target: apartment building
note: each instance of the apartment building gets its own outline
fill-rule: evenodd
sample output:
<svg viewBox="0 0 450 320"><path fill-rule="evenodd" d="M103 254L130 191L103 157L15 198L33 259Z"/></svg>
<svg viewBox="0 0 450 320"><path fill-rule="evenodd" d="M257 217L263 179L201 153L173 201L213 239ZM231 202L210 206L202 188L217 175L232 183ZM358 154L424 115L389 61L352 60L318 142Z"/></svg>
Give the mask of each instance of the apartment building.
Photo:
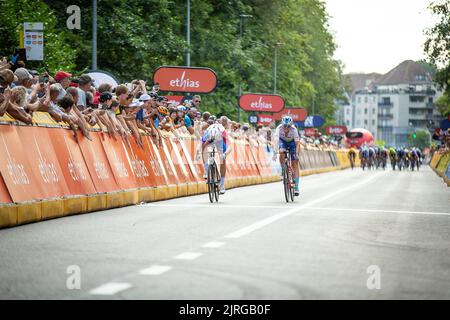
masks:
<svg viewBox="0 0 450 320"><path fill-rule="evenodd" d="M344 108L344 124L350 128L363 128L371 131L376 140L384 140L389 145L401 146L407 144L409 135L418 129L432 130L442 119L435 105L435 101L442 95L433 82L431 76L423 64L408 59L384 75L368 77L363 88L355 87L351 97L351 105Z"/></svg>

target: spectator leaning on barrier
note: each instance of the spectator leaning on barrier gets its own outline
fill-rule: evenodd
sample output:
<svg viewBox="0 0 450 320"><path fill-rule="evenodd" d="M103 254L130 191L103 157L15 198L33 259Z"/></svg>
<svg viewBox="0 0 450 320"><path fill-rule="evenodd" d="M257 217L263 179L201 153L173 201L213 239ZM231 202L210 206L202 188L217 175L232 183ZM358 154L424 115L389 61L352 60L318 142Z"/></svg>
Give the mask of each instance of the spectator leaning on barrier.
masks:
<svg viewBox="0 0 450 320"><path fill-rule="evenodd" d="M3 104L0 108L0 110L5 110L14 118L27 124L32 124L32 119L31 115L26 112L27 102L27 95L26 88L22 86L17 86L11 89L7 88L4 93L4 100Z"/></svg>
<svg viewBox="0 0 450 320"><path fill-rule="evenodd" d="M141 129L149 133L153 138L157 138L161 144L162 137L158 129L150 118L150 114L151 114L153 110L152 103L152 97L147 94L143 94L139 97L139 101L143 103L142 107L136 114L137 126Z"/></svg>
<svg viewBox="0 0 450 320"><path fill-rule="evenodd" d="M191 135L194 134L194 130L193 126L194 122L193 123L195 116L196 118L197 110L195 107L192 107L187 113L184 118L184 122L187 129Z"/></svg>
<svg viewBox="0 0 450 320"><path fill-rule="evenodd" d="M84 111L87 107L87 101L86 94L90 89L93 81L91 77L86 74L82 74L78 79L78 89L77 87L78 95L78 99L76 103L78 108L81 110L79 111Z"/></svg>
<svg viewBox="0 0 450 320"><path fill-rule="evenodd" d="M59 94L58 99L60 99L66 95L66 89L69 87L70 83L70 77L73 75L69 73L62 71L57 71L54 78L58 87L60 91Z"/></svg>
<svg viewBox="0 0 450 320"><path fill-rule="evenodd" d="M66 89L66 93L71 95L74 102L74 103L73 107L71 111L73 115L77 116L78 120L76 123L78 124L80 129L82 133L88 140L92 140L92 139L88 130L87 129L87 116L84 115L79 109L76 104L78 100L78 92L77 88L73 87L69 87Z"/></svg>
<svg viewBox="0 0 450 320"><path fill-rule="evenodd" d="M26 89L30 89L33 83L33 77L27 69L23 68L17 68L14 73L17 77L17 81L16 85L25 87Z"/></svg>

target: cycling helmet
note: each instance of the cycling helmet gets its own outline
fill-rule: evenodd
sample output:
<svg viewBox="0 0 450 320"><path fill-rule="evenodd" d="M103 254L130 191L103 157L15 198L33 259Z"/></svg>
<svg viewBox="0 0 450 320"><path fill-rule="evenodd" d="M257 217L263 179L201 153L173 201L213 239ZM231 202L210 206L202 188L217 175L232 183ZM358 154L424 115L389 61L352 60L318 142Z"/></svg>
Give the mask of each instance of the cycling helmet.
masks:
<svg viewBox="0 0 450 320"><path fill-rule="evenodd" d="M158 110L158 111L161 115L165 115L165 116L169 115L169 112L167 108L163 106L159 106L157 110Z"/></svg>
<svg viewBox="0 0 450 320"><path fill-rule="evenodd" d="M212 125L208 127L207 132L208 130L207 136L210 141L217 141L221 139L222 137L222 131L223 131L220 124L212 124Z"/></svg>
<svg viewBox="0 0 450 320"><path fill-rule="evenodd" d="M187 108L185 106L181 105L180 104L177 108L178 111L181 111L186 112L187 110Z"/></svg>
<svg viewBox="0 0 450 320"><path fill-rule="evenodd" d="M284 126L291 126L293 123L292 117L288 116L283 116L282 121L281 121Z"/></svg>

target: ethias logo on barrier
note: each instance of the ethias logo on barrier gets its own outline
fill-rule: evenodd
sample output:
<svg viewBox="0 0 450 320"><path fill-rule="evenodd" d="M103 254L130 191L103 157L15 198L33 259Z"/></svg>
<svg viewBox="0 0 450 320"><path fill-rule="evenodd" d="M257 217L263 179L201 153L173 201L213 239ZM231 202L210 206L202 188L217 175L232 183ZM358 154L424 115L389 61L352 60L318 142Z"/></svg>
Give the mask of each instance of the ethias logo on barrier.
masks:
<svg viewBox="0 0 450 320"><path fill-rule="evenodd" d="M155 71L153 78L154 83L158 83L162 91L184 92L201 93L207 93L211 92L216 88L217 82L217 77L214 71L208 68L199 68L181 67L166 66L160 67Z"/></svg>
<svg viewBox="0 0 450 320"><path fill-rule="evenodd" d="M285 105L285 101L282 97L278 95L266 94L243 94L239 99L239 105L243 110L248 111L274 112L279 112L284 109Z"/></svg>

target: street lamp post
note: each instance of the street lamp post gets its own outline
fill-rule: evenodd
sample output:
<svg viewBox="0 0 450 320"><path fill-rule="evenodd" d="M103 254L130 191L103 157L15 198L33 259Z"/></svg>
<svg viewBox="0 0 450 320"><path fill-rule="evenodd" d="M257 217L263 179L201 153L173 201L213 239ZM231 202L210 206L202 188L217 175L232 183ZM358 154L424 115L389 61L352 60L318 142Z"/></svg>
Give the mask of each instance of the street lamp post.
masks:
<svg viewBox="0 0 450 320"><path fill-rule="evenodd" d="M273 78L274 82L274 87L273 91L275 95L276 94L277 78L277 47L283 45L283 43L278 42L275 44L274 51L274 74Z"/></svg>
<svg viewBox="0 0 450 320"><path fill-rule="evenodd" d="M97 0L93 0L92 5L93 14L92 21L92 70L97 70Z"/></svg>
<svg viewBox="0 0 450 320"><path fill-rule="evenodd" d="M243 28L243 19L247 17L252 17L252 15L242 14L239 15L240 19L240 29L239 36L241 48L242 48L242 44ZM237 108L238 118L238 122L240 122L241 118L241 116L239 104L238 104ZM242 93L242 91L240 79L239 80L239 88L238 97L240 97ZM240 72L241 70L241 66L239 70Z"/></svg>
<svg viewBox="0 0 450 320"><path fill-rule="evenodd" d="M187 48L186 63L189 68L190 65L190 0L187 0Z"/></svg>

